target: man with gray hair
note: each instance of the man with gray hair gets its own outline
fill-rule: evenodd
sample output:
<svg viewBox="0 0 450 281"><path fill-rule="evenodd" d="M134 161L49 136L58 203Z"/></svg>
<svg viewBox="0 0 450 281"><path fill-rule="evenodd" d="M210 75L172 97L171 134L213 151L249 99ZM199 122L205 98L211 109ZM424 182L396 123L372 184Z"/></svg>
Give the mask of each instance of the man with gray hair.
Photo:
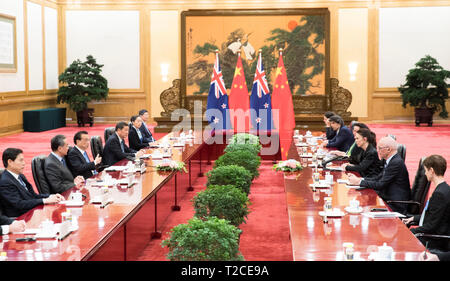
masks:
<svg viewBox="0 0 450 281"><path fill-rule="evenodd" d="M398 144L392 137L383 137L379 142L377 146L379 157L384 160L384 168L377 177L364 179L357 177L353 174L349 174L349 181L351 185L358 185L362 188L370 188L376 191L379 196L385 201L406 201L410 200L411 192L408 171L404 162L400 155L397 154L397 150ZM407 205L399 203L390 203L389 206L392 210L401 213L406 213Z"/></svg>
<svg viewBox="0 0 450 281"><path fill-rule="evenodd" d="M64 135L55 135L51 140L51 147L52 151L46 159L44 164L46 176L50 185L50 189L48 193L53 194L57 193L61 193L75 186L80 186L84 182L84 178L81 176L77 176L75 180L67 164L66 160L66 156L68 153L69 148L68 144Z"/></svg>

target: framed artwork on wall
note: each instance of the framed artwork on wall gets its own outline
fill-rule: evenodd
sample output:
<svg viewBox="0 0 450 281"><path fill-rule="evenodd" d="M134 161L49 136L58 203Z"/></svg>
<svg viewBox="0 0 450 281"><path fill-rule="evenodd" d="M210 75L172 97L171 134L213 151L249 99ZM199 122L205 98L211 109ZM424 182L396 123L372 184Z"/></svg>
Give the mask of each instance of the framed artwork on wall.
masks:
<svg viewBox="0 0 450 281"><path fill-rule="evenodd" d="M316 108L318 112L327 108L330 89L330 72L329 13L328 9L278 9L256 10L189 10L181 13L181 39L182 45L181 56L182 60L181 67L182 78L181 93L181 103L187 107L186 100L195 99L204 99L208 93L215 56L215 51L219 50L219 58L225 85L228 92L232 82L239 50L240 51L248 90L250 92L252 87L259 50L261 50L262 57L269 86L271 90L279 57L279 50L281 49L292 94L296 113L303 113L302 108ZM309 105L304 104L305 99Z"/></svg>
<svg viewBox="0 0 450 281"><path fill-rule="evenodd" d="M0 14L0 72L17 72L17 57L16 34L16 18L8 15Z"/></svg>

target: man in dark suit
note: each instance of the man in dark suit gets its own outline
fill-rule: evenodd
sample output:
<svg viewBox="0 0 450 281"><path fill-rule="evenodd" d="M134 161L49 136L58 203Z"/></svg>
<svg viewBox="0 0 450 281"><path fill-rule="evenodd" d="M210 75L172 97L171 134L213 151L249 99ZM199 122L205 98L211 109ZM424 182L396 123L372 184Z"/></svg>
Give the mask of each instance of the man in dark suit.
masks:
<svg viewBox="0 0 450 281"><path fill-rule="evenodd" d="M132 159L135 157L140 157L145 153L142 150L138 151L130 148L126 145L124 140L128 137L129 131L129 125L125 122L120 122L116 124L115 133L110 136L107 141L104 148L103 153L103 164L110 166L123 159L127 158Z"/></svg>
<svg viewBox="0 0 450 281"><path fill-rule="evenodd" d="M33 188L22 173L25 167L25 162L22 150L15 148L7 148L3 153L2 160L6 170L2 175L0 182L0 198L4 213L7 217L17 217L39 205L46 204L51 204L58 203L65 198L59 194L55 194L51 195L47 194L36 194Z"/></svg>
<svg viewBox="0 0 450 281"><path fill-rule="evenodd" d="M69 147L65 136L61 135L57 135L51 139L51 147L52 151L46 159L44 167L45 171L50 187L50 194L61 193L73 187L81 185L84 181L84 179L81 175L74 178L67 164L66 160L66 156L68 152Z"/></svg>
<svg viewBox="0 0 450 281"><path fill-rule="evenodd" d="M398 145L396 141L390 137L383 137L380 141L377 147L379 157L385 160L384 169L380 172L378 176L371 178L359 178L352 174L349 174L349 181L351 185L358 185L362 188L369 188L374 189L381 198L385 201L395 200L396 201L406 201L410 200L411 192L408 171L402 158L397 153L397 149ZM393 203L389 205L392 210L401 213L406 213L406 208L405 204Z"/></svg>
<svg viewBox="0 0 450 281"><path fill-rule="evenodd" d="M349 128L344 125L344 121L340 116L334 115L329 118L330 125L333 130L337 132L333 139L329 140L325 140L323 143L327 148L332 147L344 152L348 151L354 142L354 137L352 133Z"/></svg>
<svg viewBox="0 0 450 281"><path fill-rule="evenodd" d="M146 124L149 118L149 114L147 110L145 109L143 109L139 111L139 116L142 120L142 126L139 128L142 134L144 143L150 143L155 141L155 140L152 135Z"/></svg>
<svg viewBox="0 0 450 281"><path fill-rule="evenodd" d="M75 147L69 150L67 157L68 161L69 161L71 170L74 177L81 175L86 179L92 176L97 173L96 168L101 162L102 158L98 154L95 158L94 161L90 161L89 157L86 151L89 147L90 139L87 131L78 131L74 136L74 141Z"/></svg>
<svg viewBox="0 0 450 281"><path fill-rule="evenodd" d="M142 119L137 115L131 117L131 122L128 136L129 146L131 149L135 150L139 150L145 148L149 146L149 143L144 141L144 137L142 131L141 133L140 129L143 125Z"/></svg>
<svg viewBox="0 0 450 281"><path fill-rule="evenodd" d="M427 179L436 187L432 195L428 201L421 215L416 215L402 221L408 225L412 223L420 226L410 229L414 234L419 233L423 233L439 235L450 235L450 186L445 182L444 175L447 167L445 159L439 155L432 155L424 159L423 163ZM443 239L441 240L429 240L429 247L446 251L450 250L450 244L448 239ZM426 242L421 240L424 244Z"/></svg>

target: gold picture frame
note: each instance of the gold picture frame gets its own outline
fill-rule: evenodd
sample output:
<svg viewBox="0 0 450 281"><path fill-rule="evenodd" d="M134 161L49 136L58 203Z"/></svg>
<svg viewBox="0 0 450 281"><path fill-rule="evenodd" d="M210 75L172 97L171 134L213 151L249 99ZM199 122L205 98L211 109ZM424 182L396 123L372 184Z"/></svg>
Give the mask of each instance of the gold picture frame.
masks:
<svg viewBox="0 0 450 281"><path fill-rule="evenodd" d="M0 14L0 73L13 73L17 72L17 51L16 18L10 15Z"/></svg>

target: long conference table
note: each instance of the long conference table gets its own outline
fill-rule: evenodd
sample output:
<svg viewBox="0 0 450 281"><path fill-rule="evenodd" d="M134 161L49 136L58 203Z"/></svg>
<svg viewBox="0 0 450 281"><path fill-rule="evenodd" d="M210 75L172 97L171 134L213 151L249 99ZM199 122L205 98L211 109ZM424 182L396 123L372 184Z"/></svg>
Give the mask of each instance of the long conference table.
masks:
<svg viewBox="0 0 450 281"><path fill-rule="evenodd" d="M352 214L345 211L351 200L358 200L364 212L370 212L372 208L382 208L390 210L374 190L368 189L357 190L347 187L345 183L337 183L338 179L348 179L347 173L340 171L329 171L334 181L330 188L318 188L314 191L310 185L313 181L313 169L309 158L303 158L303 148L297 145L300 141L291 134L284 135L286 141L293 140L288 152L287 159L294 159L303 163L304 169L296 175L285 176L284 182L290 223L290 237L292 242L293 256L293 261L332 260L344 260L343 243L354 243L354 260L368 260L379 259L373 252L378 252L378 247L384 244L393 248L393 260L417 260L419 254L424 252L425 248L399 218L371 218L360 214ZM332 197L332 208L338 208L346 214L342 217L328 218L328 223L324 223L323 218L319 212L324 210L324 197ZM324 180L326 171L321 169L319 179ZM334 162L332 166L338 166L341 162ZM311 145L306 150L311 154ZM315 137L321 133L314 133ZM301 143L307 143L304 139Z"/></svg>
<svg viewBox="0 0 450 281"><path fill-rule="evenodd" d="M68 207L62 204L38 206L18 218L25 220L27 229L38 228L47 219L59 224L62 220L62 215L69 210L72 215L77 217L79 228L62 240L53 239L38 239L33 242L16 242L16 238L30 237L34 235L15 234L3 235L0 239L0 251L7 253L8 260L17 261L125 261L136 260L150 240L160 238L165 222L172 212L181 211L178 203L189 192L194 191L193 184L197 178L202 176L212 161L222 154L225 146L225 136L222 144L207 143L203 138L204 132L194 132L195 139L186 142L184 147L172 147L172 159L184 162L188 172L158 172L155 168L155 160L149 159L145 160L146 172L133 174L135 184L130 187L118 185L107 188L114 203L105 206L89 203L90 199L101 192L101 187L93 185L85 186L78 190L74 188L63 193L68 200L73 192L80 191L85 195L83 207ZM312 168L306 167L296 176L286 176L284 181L290 226L290 235L293 252L293 260L342 260L342 245L345 241L354 243L357 259L367 259L370 252L385 243L394 248L394 260L416 260L418 254L425 250L423 246L398 218L371 219L356 215L347 214L341 218L330 218L328 223L324 224L318 213L323 209L324 197L331 195L334 207L340 207L342 211L351 199L358 199L365 211L373 207L384 207L383 201L371 190L355 191L335 182L331 190L317 189L314 193L309 186L312 182ZM278 154L262 157L276 161L285 152L288 159L301 160L292 132L278 135L279 149ZM158 142L175 143L171 132ZM123 178L123 172L107 172L115 179ZM332 172L334 179L345 178L345 174L341 172ZM121 160L115 166L126 165L129 160ZM106 171L104 171L93 180L100 179ZM154 149L149 149L146 153L152 153Z"/></svg>

